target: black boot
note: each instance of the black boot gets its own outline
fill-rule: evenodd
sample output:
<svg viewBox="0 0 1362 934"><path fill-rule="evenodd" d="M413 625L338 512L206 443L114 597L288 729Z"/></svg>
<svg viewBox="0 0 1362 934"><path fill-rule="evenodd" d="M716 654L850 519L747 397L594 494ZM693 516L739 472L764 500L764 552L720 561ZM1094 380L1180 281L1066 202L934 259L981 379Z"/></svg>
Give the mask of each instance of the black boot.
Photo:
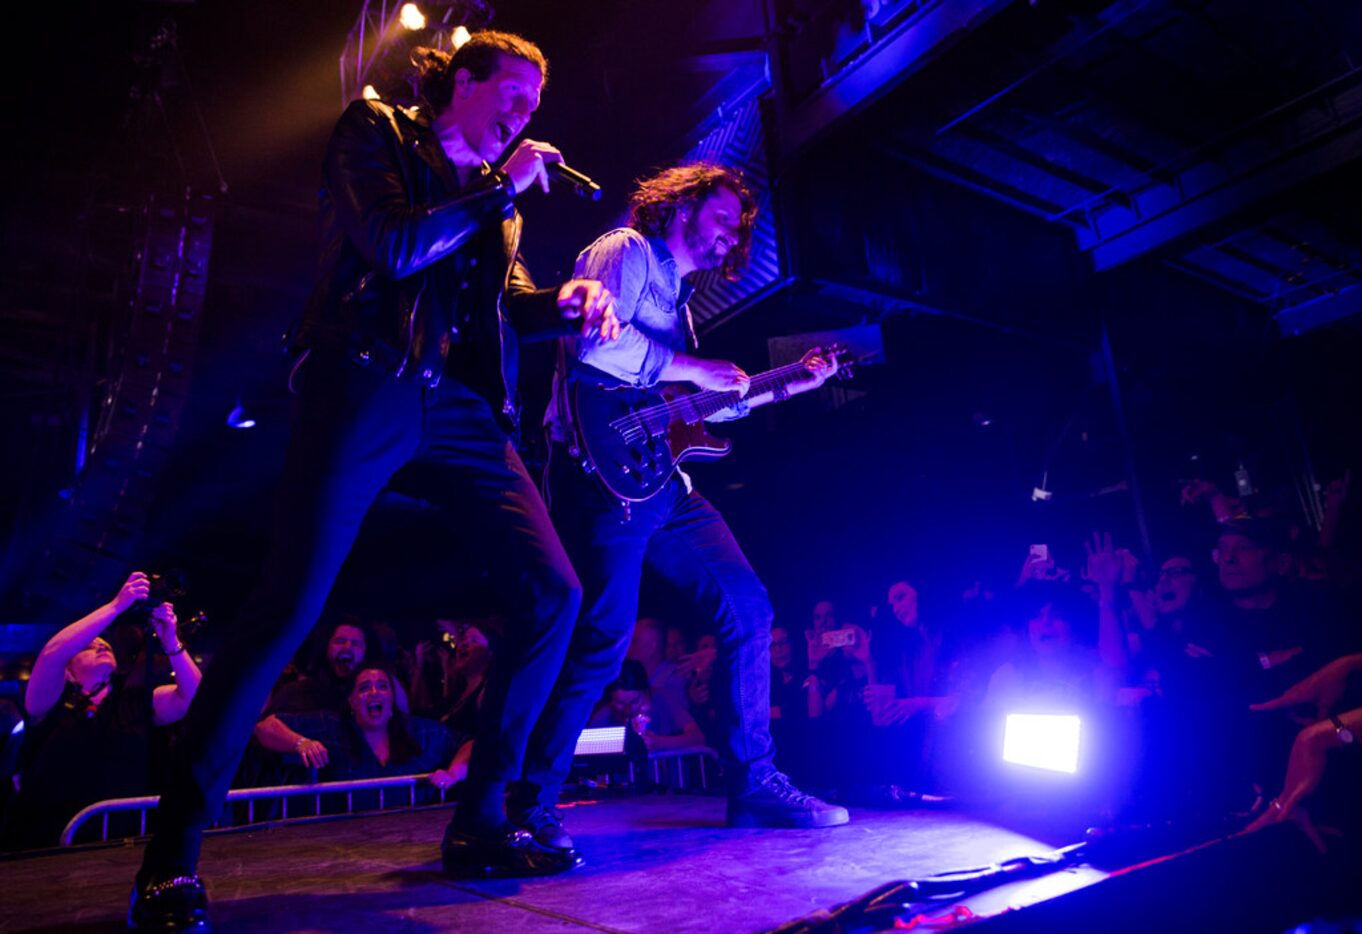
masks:
<svg viewBox="0 0 1362 934"><path fill-rule="evenodd" d="M535 805L525 810L511 813L510 820L519 828L530 832L536 842L545 847L565 851L576 851L573 839L563 826L563 816L560 808Z"/></svg>
<svg viewBox="0 0 1362 934"><path fill-rule="evenodd" d="M128 927L135 930L164 932L181 931L207 932L211 930L205 886L197 875L189 874L158 880L152 877L143 882L140 878L133 888L127 920Z"/></svg>
<svg viewBox="0 0 1362 934"><path fill-rule="evenodd" d="M512 826L487 834L458 831L451 826L446 831L441 847L442 862L445 874L452 878L513 877L552 875L576 868L584 862L576 851L551 848L540 844L529 831Z"/></svg>

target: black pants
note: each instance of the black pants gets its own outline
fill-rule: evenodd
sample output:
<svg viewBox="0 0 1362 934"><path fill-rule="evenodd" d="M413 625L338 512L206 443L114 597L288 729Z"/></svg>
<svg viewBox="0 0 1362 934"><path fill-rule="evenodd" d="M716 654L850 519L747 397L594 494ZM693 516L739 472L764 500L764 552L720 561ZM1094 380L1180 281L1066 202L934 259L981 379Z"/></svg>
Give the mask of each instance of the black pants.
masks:
<svg viewBox="0 0 1362 934"><path fill-rule="evenodd" d="M574 632L566 663L534 733L525 757L525 781L512 790L516 805L554 804L571 765L575 743L605 685L618 674L629 646L637 615L643 563L682 591L699 614L714 621L717 636L716 685L719 700L721 752L733 794L741 793L773 772L774 748L770 733L770 633L773 611L766 591L719 512L676 476L654 498L631 505L628 517L595 479L585 474L561 447L555 446L547 473L552 514L584 583L583 612Z"/></svg>
<svg viewBox="0 0 1362 934"><path fill-rule="evenodd" d="M435 390L356 366L337 354L316 352L302 366L291 437L278 490L270 554L245 611L209 666L187 718L186 736L158 810L158 831L148 847L144 865L153 872L192 871L197 861L201 831L220 814L227 788L262 707L280 671L316 621L373 500L389 482L446 508L460 521L459 533L475 536L490 560L517 573L508 609L507 639L489 675L459 820L470 827L502 821L505 781L520 774L525 744L563 661L580 605L581 588L532 479L483 397L449 376Z"/></svg>

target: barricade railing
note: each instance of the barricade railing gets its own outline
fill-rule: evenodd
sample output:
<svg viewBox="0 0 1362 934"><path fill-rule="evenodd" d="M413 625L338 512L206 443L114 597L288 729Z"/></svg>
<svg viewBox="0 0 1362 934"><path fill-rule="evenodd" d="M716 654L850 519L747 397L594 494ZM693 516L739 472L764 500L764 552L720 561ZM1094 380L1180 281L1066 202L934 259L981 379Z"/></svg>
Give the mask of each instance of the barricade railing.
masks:
<svg viewBox="0 0 1362 934"><path fill-rule="evenodd" d="M387 793L392 789L405 789L407 793L407 807L415 807L417 786L432 773L339 781L231 789L227 795L227 803L247 802L247 818L244 824L213 829L233 829L255 823L255 802L261 800L279 800L282 815L269 821L278 822L310 819L334 815L322 813L322 797L328 795L345 794L345 814L354 814L354 792L378 791L378 810L385 810ZM80 828L92 818L99 817L102 822L100 841L109 840L109 816L116 813L139 812L139 836L147 833L147 813L159 804L159 795L101 800L86 807L73 816L64 829L60 839L60 846L70 846ZM287 804L291 798L313 797L312 813L289 817ZM437 790L440 804L445 802L445 788Z"/></svg>
<svg viewBox="0 0 1362 934"><path fill-rule="evenodd" d="M386 810L386 795L392 789L405 789L407 794L406 807L416 807L417 786L428 780L431 773L338 781L230 789L226 799L227 804L245 802L247 809L246 822L214 826L213 830L230 830L255 824L255 801L278 800L282 814L260 822L281 823L355 814L355 792L378 791L378 810ZM159 795L100 800L84 808L72 817L63 830L60 839L61 847L71 846L79 830L91 819L99 818L101 822L100 842L108 842L111 814L138 812L138 836L147 835L147 814L159 804ZM706 763L717 762L717 753L712 748L702 746L658 751L648 754L653 782L658 785L669 784L679 789L685 787L687 762L693 758L698 771L700 788L707 790L709 772ZM345 808L339 813L322 813L323 796L345 794ZM290 799L313 797L312 813L290 816L288 804ZM446 803L446 789L437 788L438 804ZM630 782L637 780L632 760L629 765ZM676 777L674 785L670 781L673 771Z"/></svg>

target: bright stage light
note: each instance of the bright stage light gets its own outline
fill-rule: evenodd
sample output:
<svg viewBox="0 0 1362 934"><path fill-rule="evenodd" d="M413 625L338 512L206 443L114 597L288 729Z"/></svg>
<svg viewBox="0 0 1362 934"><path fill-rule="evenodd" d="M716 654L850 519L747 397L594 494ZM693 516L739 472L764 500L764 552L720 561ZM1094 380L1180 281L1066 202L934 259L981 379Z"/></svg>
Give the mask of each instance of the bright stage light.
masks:
<svg viewBox="0 0 1362 934"><path fill-rule="evenodd" d="M256 420L250 417L246 412L241 402L238 401L228 415L226 419L227 426L236 429L248 429L256 426Z"/></svg>
<svg viewBox="0 0 1362 934"><path fill-rule="evenodd" d="M453 46L456 50L471 39L471 34L465 25L459 25L453 31L451 35L451 41Z"/></svg>
<svg viewBox="0 0 1362 934"><path fill-rule="evenodd" d="M1003 757L1006 762L1052 771L1072 773L1077 772L1080 728L1080 720L1078 716L1064 715L1010 714L1006 716Z"/></svg>
<svg viewBox="0 0 1362 934"><path fill-rule="evenodd" d="M616 755L624 753L626 740L626 727L622 726L589 728L583 730L578 739L574 752L574 756L609 755Z"/></svg>
<svg viewBox="0 0 1362 934"><path fill-rule="evenodd" d="M364 86L362 93L363 98L366 100L380 100L381 98L379 93L372 84L369 84Z"/></svg>
<svg viewBox="0 0 1362 934"><path fill-rule="evenodd" d="M407 29L414 31L424 29L426 25L426 18L415 3L406 3L401 7L399 15L399 23Z"/></svg>

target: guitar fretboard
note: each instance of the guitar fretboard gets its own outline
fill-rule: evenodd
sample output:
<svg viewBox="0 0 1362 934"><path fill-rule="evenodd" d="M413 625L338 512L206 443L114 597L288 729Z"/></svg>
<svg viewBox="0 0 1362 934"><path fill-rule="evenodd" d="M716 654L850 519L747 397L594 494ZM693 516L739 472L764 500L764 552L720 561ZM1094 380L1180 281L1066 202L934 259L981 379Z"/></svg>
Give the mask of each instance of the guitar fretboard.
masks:
<svg viewBox="0 0 1362 934"><path fill-rule="evenodd" d="M630 441L661 434L673 418L678 418L689 424L697 423L735 405L743 399L744 395L734 390L703 390L640 409L610 423ZM772 393L776 393L794 383L806 381L814 378L802 360L755 375L751 380L746 397L753 398Z"/></svg>

